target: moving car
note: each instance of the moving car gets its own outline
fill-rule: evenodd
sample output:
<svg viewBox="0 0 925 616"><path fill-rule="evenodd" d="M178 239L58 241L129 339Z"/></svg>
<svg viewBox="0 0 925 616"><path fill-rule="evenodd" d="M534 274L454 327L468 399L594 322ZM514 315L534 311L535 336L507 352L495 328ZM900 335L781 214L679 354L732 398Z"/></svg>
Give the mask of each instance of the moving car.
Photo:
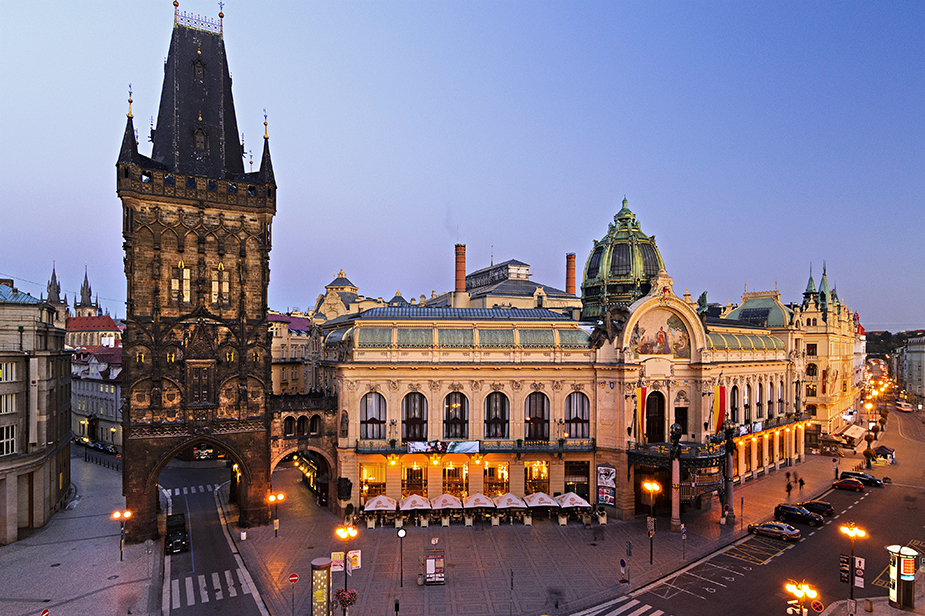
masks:
<svg viewBox="0 0 925 616"><path fill-rule="evenodd" d="M864 492L864 485L859 480L852 478L844 478L836 481L832 484L833 488L852 490L859 492Z"/></svg>
<svg viewBox="0 0 925 616"><path fill-rule="evenodd" d="M796 506L801 507L811 512L824 516L831 516L835 513L834 509L830 503L823 501L804 501L806 502L797 503Z"/></svg>
<svg viewBox="0 0 925 616"><path fill-rule="evenodd" d="M189 542L185 514L182 513L167 515L166 522L165 554L189 551Z"/></svg>
<svg viewBox="0 0 925 616"><path fill-rule="evenodd" d="M778 521L792 521L805 522L814 527L823 524L823 517L817 513L813 513L806 509L800 506L787 504L780 504L775 507L774 516Z"/></svg>
<svg viewBox="0 0 925 616"><path fill-rule="evenodd" d="M782 522L769 521L758 524L750 524L747 531L752 534L758 534L778 538L784 541L799 540L801 536L801 531L790 525Z"/></svg>
<svg viewBox="0 0 925 616"><path fill-rule="evenodd" d="M883 487L883 481L864 472L854 471L843 471L840 475L840 479L852 478L857 480L867 486Z"/></svg>

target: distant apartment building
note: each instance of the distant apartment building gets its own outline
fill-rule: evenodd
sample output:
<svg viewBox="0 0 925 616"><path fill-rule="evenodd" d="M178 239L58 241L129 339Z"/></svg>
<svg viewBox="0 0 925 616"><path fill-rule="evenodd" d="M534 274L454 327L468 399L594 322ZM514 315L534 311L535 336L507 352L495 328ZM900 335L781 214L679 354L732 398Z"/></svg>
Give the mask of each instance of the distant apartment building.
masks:
<svg viewBox="0 0 925 616"><path fill-rule="evenodd" d="M10 544L31 529L44 526L65 503L70 483L69 448L70 432L70 352L65 350L65 331L55 326L55 308L50 303L33 297L14 288L11 280L0 280L0 544Z"/></svg>
<svg viewBox="0 0 925 616"><path fill-rule="evenodd" d="M103 444L114 446L118 451L122 452L122 402L121 395L122 373L122 347L99 346L83 351L76 352L71 362L71 428L77 437L85 437Z"/></svg>
<svg viewBox="0 0 925 616"><path fill-rule="evenodd" d="M910 338L906 344L899 367L899 380L906 393L906 400L912 405L915 410L921 410L925 401L925 337Z"/></svg>

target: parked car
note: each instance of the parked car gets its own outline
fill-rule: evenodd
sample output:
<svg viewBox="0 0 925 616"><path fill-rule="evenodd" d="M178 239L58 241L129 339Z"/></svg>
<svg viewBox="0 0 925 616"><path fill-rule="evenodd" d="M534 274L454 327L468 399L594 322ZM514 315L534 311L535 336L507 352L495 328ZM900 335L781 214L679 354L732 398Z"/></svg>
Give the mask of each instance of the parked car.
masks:
<svg viewBox="0 0 925 616"><path fill-rule="evenodd" d="M833 488L852 490L859 492L864 492L864 485L859 480L852 478L846 478L844 479L839 479L832 484Z"/></svg>
<svg viewBox="0 0 925 616"><path fill-rule="evenodd" d="M763 535L778 538L784 541L799 540L801 536L801 531L790 525L782 522L769 521L758 524L751 524L747 527L750 534Z"/></svg>
<svg viewBox="0 0 925 616"><path fill-rule="evenodd" d="M116 455L118 452L116 448L112 445L105 445L103 449L104 452L111 455Z"/></svg>
<svg viewBox="0 0 925 616"><path fill-rule="evenodd" d="M794 521L807 523L813 527L823 524L823 517L817 513L813 513L806 509L800 506L787 504L779 504L774 511L774 517L781 522L786 521Z"/></svg>
<svg viewBox="0 0 925 616"><path fill-rule="evenodd" d="M843 471L840 475L840 479L852 478L857 480L867 486L883 487L883 481L865 472L853 471Z"/></svg>
<svg viewBox="0 0 925 616"><path fill-rule="evenodd" d="M797 506L802 507L809 511L826 517L834 515L835 511L830 503L823 501L804 501L806 502L797 503Z"/></svg>

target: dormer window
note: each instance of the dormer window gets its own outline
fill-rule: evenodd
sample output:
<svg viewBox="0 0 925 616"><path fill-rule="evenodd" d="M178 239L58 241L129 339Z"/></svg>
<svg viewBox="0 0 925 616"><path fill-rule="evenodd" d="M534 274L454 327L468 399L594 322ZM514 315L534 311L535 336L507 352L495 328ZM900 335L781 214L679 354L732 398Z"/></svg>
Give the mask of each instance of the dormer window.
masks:
<svg viewBox="0 0 925 616"><path fill-rule="evenodd" d="M204 64L201 59L197 59L193 64L193 74L194 78L198 80L202 80L204 76Z"/></svg>
<svg viewBox="0 0 925 616"><path fill-rule="evenodd" d="M206 134L201 128L197 128L194 133L195 147L198 150L204 150L206 147Z"/></svg>

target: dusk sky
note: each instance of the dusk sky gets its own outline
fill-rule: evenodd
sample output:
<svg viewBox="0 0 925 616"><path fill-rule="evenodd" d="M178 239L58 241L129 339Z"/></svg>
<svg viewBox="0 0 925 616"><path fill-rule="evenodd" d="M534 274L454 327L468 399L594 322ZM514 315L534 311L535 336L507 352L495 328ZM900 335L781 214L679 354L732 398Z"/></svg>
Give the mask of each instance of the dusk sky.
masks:
<svg viewBox="0 0 925 616"><path fill-rule="evenodd" d="M468 272L512 258L531 264L534 281L565 289L565 253L575 252L580 270L626 196L645 233L654 235L677 294L708 292L709 302L739 302L743 291L780 289L784 303L800 301L811 268L817 285L826 262L829 281L869 331L925 328L925 2L582 1L333 1L247 2L230 0L224 4L224 34L239 128L258 165L266 107L278 198L271 257L270 309L308 310L341 268L364 296L390 299L398 288L407 299L453 289L453 244L466 243ZM150 155L150 117L156 116L173 20L172 1L1 2L3 31L0 41L0 168L2 223L0 274L34 297L43 294L54 263L69 300L79 291L86 265L94 292L112 315L125 317L121 206L115 192L115 165L126 121L129 82L141 153ZM180 10L218 19L217 2L181 0Z"/></svg>

